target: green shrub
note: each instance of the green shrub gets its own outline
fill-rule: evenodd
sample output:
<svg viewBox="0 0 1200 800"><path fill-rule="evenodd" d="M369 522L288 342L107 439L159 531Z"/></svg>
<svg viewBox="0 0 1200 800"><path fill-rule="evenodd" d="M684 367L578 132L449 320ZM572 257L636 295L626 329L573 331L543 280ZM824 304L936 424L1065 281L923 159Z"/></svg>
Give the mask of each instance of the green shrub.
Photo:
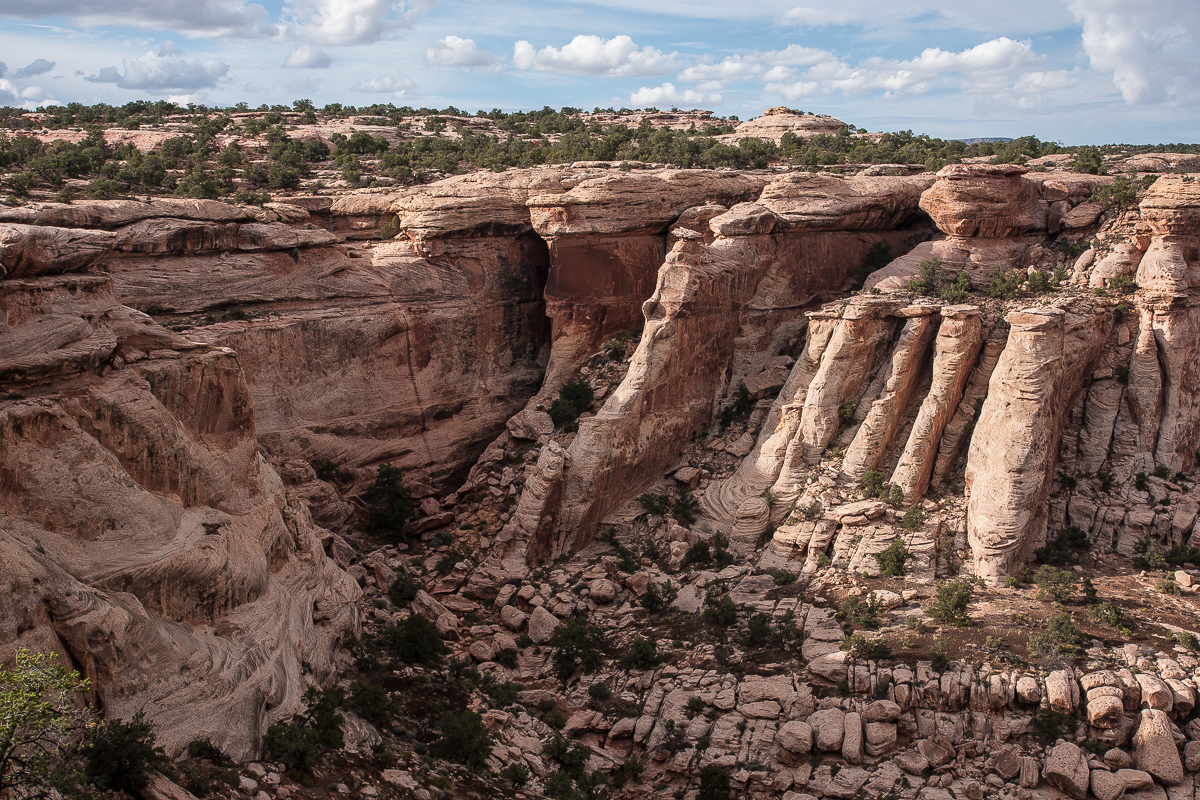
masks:
<svg viewBox="0 0 1200 800"><path fill-rule="evenodd" d="M479 769L484 767L486 760L491 754L492 746L491 736L483 725L481 716L474 712L465 710L458 714L448 713L441 718L439 725L441 736L429 750L434 757L462 764Z"/></svg>
<svg viewBox="0 0 1200 800"><path fill-rule="evenodd" d="M1069 656L1077 652L1083 643L1083 637L1079 630L1075 627L1069 615L1065 613L1059 613L1049 619L1041 633L1030 636L1027 642L1030 651L1037 655L1052 657L1057 656Z"/></svg>
<svg viewBox="0 0 1200 800"><path fill-rule="evenodd" d="M556 730L562 730L566 725L568 720L564 713L557 707L553 707L543 715L543 721L552 728Z"/></svg>
<svg viewBox="0 0 1200 800"><path fill-rule="evenodd" d="M728 771L716 764L708 764L699 770L699 787L696 800L730 800L732 791Z"/></svg>
<svg viewBox="0 0 1200 800"><path fill-rule="evenodd" d="M791 571L784 569L777 569L772 572L772 579L776 586L784 586L792 584L797 580L797 576Z"/></svg>
<svg viewBox="0 0 1200 800"><path fill-rule="evenodd" d="M719 417L719 421L722 431L733 423L747 420L754 408L755 403L745 386L740 384L733 400L722 411Z"/></svg>
<svg viewBox="0 0 1200 800"><path fill-rule="evenodd" d="M971 621L968 612L969 605L973 592L971 584L965 580L940 583L936 588L934 601L927 610L934 619L945 624L962 627L970 625Z"/></svg>
<svg viewBox="0 0 1200 800"><path fill-rule="evenodd" d="M351 694L348 704L350 708L363 718L377 727L383 726L390 722L400 711L399 701L395 698L381 685L360 680L355 680L350 687Z"/></svg>
<svg viewBox="0 0 1200 800"><path fill-rule="evenodd" d="M588 689L588 693L589 697L602 702L612 699L612 691L604 684L598 683L591 685Z"/></svg>
<svg viewBox="0 0 1200 800"><path fill-rule="evenodd" d="M856 420L855 414L856 410L856 403L851 399L847 399L840 404L838 408L838 413L839 419L842 425L848 425L853 424Z"/></svg>
<svg viewBox="0 0 1200 800"><path fill-rule="evenodd" d="M46 653L33 653L21 647L15 654L15 663L10 671L0 662L0 796L17 799L57 796L52 784L91 719L82 698L91 687L79 674L62 666L57 656Z"/></svg>
<svg viewBox="0 0 1200 800"><path fill-rule="evenodd" d="M517 761L513 761L504 767L500 773L500 777L514 786L520 787L526 784L530 775L530 771L527 765Z"/></svg>
<svg viewBox="0 0 1200 800"><path fill-rule="evenodd" d="M925 521L925 515L923 510L915 506L907 511L903 516L901 520L901 526L904 530L912 532L919 530Z"/></svg>
<svg viewBox="0 0 1200 800"><path fill-rule="evenodd" d="M621 665L627 669L652 669L667 659L658 652L655 642L648 638L638 637L631 642L628 650L621 658Z"/></svg>
<svg viewBox="0 0 1200 800"><path fill-rule="evenodd" d="M940 299L944 302L952 304L959 304L965 302L974 288L969 275L965 270L958 273L953 281L940 291Z"/></svg>
<svg viewBox="0 0 1200 800"><path fill-rule="evenodd" d="M878 628L881 622L881 615L885 609L872 590L865 599L852 595L846 598L841 605L837 614L839 618L846 620L858 627L872 629Z"/></svg>
<svg viewBox="0 0 1200 800"><path fill-rule="evenodd" d="M1081 553L1090 549L1091 544L1086 534L1077 527L1073 526L1066 528L1059 529L1053 538L1049 539L1044 547L1039 548L1034 551L1034 557L1041 564L1048 564L1059 566L1076 563Z"/></svg>
<svg viewBox="0 0 1200 800"><path fill-rule="evenodd" d="M1155 581L1155 588L1157 592L1170 595L1181 595L1181 590L1179 586L1174 580L1167 578L1161 578Z"/></svg>
<svg viewBox="0 0 1200 800"><path fill-rule="evenodd" d="M374 530L388 535L397 540L403 539L403 526L409 521L417 517L417 510L410 491L403 483L403 472L389 463L378 466L375 480L363 495L370 518L370 527Z"/></svg>
<svg viewBox="0 0 1200 800"><path fill-rule="evenodd" d="M918 276L909 280L906 285L907 291L923 296L934 297L939 296L948 278L942 267L942 262L937 257L920 262Z"/></svg>
<svg viewBox="0 0 1200 800"><path fill-rule="evenodd" d="M396 625L384 630L383 640L392 650L400 661L407 663L432 665L440 662L447 650L435 625L420 613L412 613Z"/></svg>
<svg viewBox="0 0 1200 800"><path fill-rule="evenodd" d="M85 760L84 778L101 791L124 791L132 794L146 787L153 772L169 768L170 760L156 743L152 724L146 720L142 711L138 711L128 722L117 719L105 720L96 727L82 749Z"/></svg>
<svg viewBox="0 0 1200 800"><path fill-rule="evenodd" d="M705 598L705 606L702 616L704 620L714 625L727 628L736 623L738 613L736 605L728 595L721 595L716 589L715 585L710 585Z"/></svg>
<svg viewBox="0 0 1200 800"><path fill-rule="evenodd" d="M574 617L556 628L549 642L554 649L553 660L556 673L562 681L566 681L581 666L585 672L592 672L599 668L603 662L602 648L606 645L605 635L599 627L588 624L586 618Z"/></svg>
<svg viewBox="0 0 1200 800"><path fill-rule="evenodd" d="M1071 714L1054 707L1047 706L1040 709L1034 717L1033 722L1034 728L1042 741L1048 744L1052 743L1073 733L1075 719Z"/></svg>
<svg viewBox="0 0 1200 800"><path fill-rule="evenodd" d="M577 428L577 421L579 416L590 409L594 401L594 390L586 381L579 379L571 379L560 389L558 398L552 403L549 413L556 428L567 430L573 430Z"/></svg>
<svg viewBox="0 0 1200 800"><path fill-rule="evenodd" d="M641 600L642 607L653 613L658 613L668 608L678 595L678 588L672 581L665 581L662 585L653 582L649 583L646 591Z"/></svg>
<svg viewBox="0 0 1200 800"><path fill-rule="evenodd" d="M944 639L939 637L932 642L931 649L931 663L932 669L938 672L944 672L954 662L950 652L949 643Z"/></svg>
<svg viewBox="0 0 1200 800"><path fill-rule="evenodd" d="M989 296L1003 300L1015 299L1020 293L1022 284L1027 280L1027 274L1021 270L1013 269L1003 269L992 273L988 291Z"/></svg>
<svg viewBox="0 0 1200 800"><path fill-rule="evenodd" d="M670 499L668 495L648 492L643 494L639 497L639 501L644 510L652 514L663 515L668 511Z"/></svg>
<svg viewBox="0 0 1200 800"><path fill-rule="evenodd" d="M406 571L401 571L389 587L388 592L389 599L397 607L405 606L414 599L417 593L422 587L420 583L413 578L411 574Z"/></svg>
<svg viewBox="0 0 1200 800"><path fill-rule="evenodd" d="M672 514L679 523L685 526L691 526L696 520L700 510L699 502L689 487L681 486L678 490L672 506Z"/></svg>
<svg viewBox="0 0 1200 800"><path fill-rule="evenodd" d="M1163 553L1152 536L1147 535L1139 538L1138 542L1134 544L1134 555L1132 561L1134 568L1154 571L1166 570L1168 564Z"/></svg>
<svg viewBox="0 0 1200 800"><path fill-rule="evenodd" d="M824 509L821 503L817 500L813 500L812 502L802 507L801 512L804 519L808 521L815 521L823 517Z"/></svg>
<svg viewBox="0 0 1200 800"><path fill-rule="evenodd" d="M863 475L861 479L861 490L864 497L868 499L877 498L881 497L884 492L884 478L882 474L875 470L867 470Z"/></svg>
<svg viewBox="0 0 1200 800"><path fill-rule="evenodd" d="M1110 288L1122 294L1127 294L1137 289L1134 276L1124 275L1111 279L1109 283Z"/></svg>
<svg viewBox="0 0 1200 800"><path fill-rule="evenodd" d="M289 722L272 723L263 739L264 751L274 760L283 763L287 769L307 773L312 770L322 752L341 748L344 744L343 729L344 719L339 710L344 698L342 692L335 688L322 691L310 687L305 694L306 711L293 716Z"/></svg>
<svg viewBox="0 0 1200 800"><path fill-rule="evenodd" d="M904 577L906 562L913 557L903 540L897 536L886 549L875 555L882 574L889 577Z"/></svg>
<svg viewBox="0 0 1200 800"><path fill-rule="evenodd" d="M223 752L207 738L192 740L188 746L188 756L191 758L207 760L214 764L220 765L226 763L228 759Z"/></svg>
<svg viewBox="0 0 1200 800"><path fill-rule="evenodd" d="M1066 603L1072 594L1078 582L1078 577L1072 572L1068 570L1061 570L1048 564L1042 564L1034 575L1034 581L1039 588L1038 595L1040 599L1049 599L1059 603Z"/></svg>
<svg viewBox="0 0 1200 800"><path fill-rule="evenodd" d="M1091 200L1100 204L1106 212L1113 209L1124 210L1136 203L1136 189L1130 180L1123 176L1119 176L1112 184L1097 187L1092 191Z"/></svg>
<svg viewBox="0 0 1200 800"><path fill-rule="evenodd" d="M689 718L693 718L704 711L707 705L701 697L693 696L688 699L685 705L685 712Z"/></svg>
<svg viewBox="0 0 1200 800"><path fill-rule="evenodd" d="M840 646L841 650L847 652L849 658L856 661L863 660L882 660L892 657L892 649L884 639L869 637L860 633L855 633L847 636Z"/></svg>
<svg viewBox="0 0 1200 800"><path fill-rule="evenodd" d="M771 615L761 612L752 615L747 621L747 629L745 640L748 647L764 646L771 638Z"/></svg>
<svg viewBox="0 0 1200 800"><path fill-rule="evenodd" d="M1070 167L1075 172L1098 175L1105 174L1105 170L1100 150L1094 146L1084 146L1077 149L1075 159L1071 162Z"/></svg>

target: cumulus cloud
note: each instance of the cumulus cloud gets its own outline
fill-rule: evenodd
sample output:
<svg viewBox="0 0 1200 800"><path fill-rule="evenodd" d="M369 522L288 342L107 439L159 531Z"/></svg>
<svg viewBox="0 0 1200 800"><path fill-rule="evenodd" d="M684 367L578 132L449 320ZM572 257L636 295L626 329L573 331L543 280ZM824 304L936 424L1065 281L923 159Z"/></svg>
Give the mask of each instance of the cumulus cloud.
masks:
<svg viewBox="0 0 1200 800"><path fill-rule="evenodd" d="M332 61L328 55L318 47L307 44L299 44L285 57L284 66L289 68L304 69L324 69L331 67Z"/></svg>
<svg viewBox="0 0 1200 800"><path fill-rule="evenodd" d="M1029 42L1000 37L961 51L948 51L937 48L928 48L915 58L903 61L873 57L852 66L831 53L792 80L768 82L765 89L790 101L835 93L858 95L874 92L887 94L921 94L940 87L956 88L971 93L1000 92L1019 76L1042 61Z"/></svg>
<svg viewBox="0 0 1200 800"><path fill-rule="evenodd" d="M34 77L50 71L56 66L56 62L47 60L43 58L39 58L28 65L20 69L13 73L13 79L24 79Z"/></svg>
<svg viewBox="0 0 1200 800"><path fill-rule="evenodd" d="M258 35L269 29L263 26L268 13L262 5L244 0L36 0L0 0L0 15L28 19L64 16L83 26L122 24L146 28L167 29L189 37L230 37Z"/></svg>
<svg viewBox="0 0 1200 800"><path fill-rule="evenodd" d="M20 91L9 81L0 77L0 104L7 105L15 105ZM2 75L3 71L0 71L0 75Z"/></svg>
<svg viewBox="0 0 1200 800"><path fill-rule="evenodd" d="M365 80L352 85L350 90L367 93L387 93L398 99L415 97L415 83L411 79L402 76L400 77L382 77Z"/></svg>
<svg viewBox="0 0 1200 800"><path fill-rule="evenodd" d="M228 73L229 65L215 58L204 59L185 55L174 48L170 43L165 43L158 53L151 51L137 58L123 58L123 72L112 66L101 69L97 75L88 77L89 81L100 83L114 83L120 88L156 92L171 90L180 91L192 91L212 88Z"/></svg>
<svg viewBox="0 0 1200 800"><path fill-rule="evenodd" d="M718 103L722 99L720 94L706 94L700 91L690 90L679 91L673 83L666 82L656 87L641 87L630 95L630 100L633 106L638 107L655 106L677 106L681 104L698 105L708 103Z"/></svg>
<svg viewBox="0 0 1200 800"><path fill-rule="evenodd" d="M504 61L501 57L485 50L478 49L472 39L459 37L454 35L447 35L426 50L425 60L428 65L474 68L497 68Z"/></svg>
<svg viewBox="0 0 1200 800"><path fill-rule="evenodd" d="M377 42L401 30L411 27L415 19L426 11L433 0L420 0L415 5L395 0L285 0L282 29L286 36L328 45L357 45Z"/></svg>
<svg viewBox="0 0 1200 800"><path fill-rule="evenodd" d="M1112 75L1112 82L1127 103L1140 105L1167 102L1192 101L1200 97L1200 63L1195 56L1200 32L1200 5L1193 0L1156 0L1140 3L1128 3L1123 0L1070 0L1068 7L1083 27L1082 43L1094 69Z"/></svg>
<svg viewBox="0 0 1200 800"><path fill-rule="evenodd" d="M674 54L665 54L658 49L650 46L639 48L629 35L619 35L607 40L595 35L578 35L560 49L549 45L537 51L529 41L521 40L514 44L513 64L519 69L620 77L658 75L678 67Z"/></svg>
<svg viewBox="0 0 1200 800"><path fill-rule="evenodd" d="M0 79L4 78L6 74L7 70L7 66L4 62L0 62Z"/></svg>
<svg viewBox="0 0 1200 800"><path fill-rule="evenodd" d="M718 90L727 84L737 83L756 78L768 80L784 80L795 74L794 67L816 65L835 57L828 51L791 44L781 50L769 51L757 51L744 55L733 55L715 63L700 64L684 69L678 76L683 81L702 84L700 88L707 87L711 90Z"/></svg>

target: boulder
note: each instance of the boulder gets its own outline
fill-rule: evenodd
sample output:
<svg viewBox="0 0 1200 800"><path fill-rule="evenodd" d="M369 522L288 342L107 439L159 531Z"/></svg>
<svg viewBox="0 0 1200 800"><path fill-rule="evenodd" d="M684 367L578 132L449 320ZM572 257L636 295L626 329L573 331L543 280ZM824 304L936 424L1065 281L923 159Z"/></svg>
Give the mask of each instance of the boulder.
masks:
<svg viewBox="0 0 1200 800"><path fill-rule="evenodd" d="M601 578L592 581L589 585L589 595L592 600L602 605L610 604L615 600L617 593L617 587L612 581Z"/></svg>
<svg viewBox="0 0 1200 800"><path fill-rule="evenodd" d="M533 643L539 645L548 643L559 624L558 619L543 607L538 606L531 614L528 621L528 634Z"/></svg>
<svg viewBox="0 0 1200 800"><path fill-rule="evenodd" d="M1139 726L1133 740L1134 748L1134 756L1138 769L1150 774L1161 783L1168 785L1179 784L1184 778L1183 764L1176 744L1171 723L1164 711L1152 708L1141 711Z"/></svg>
<svg viewBox="0 0 1200 800"><path fill-rule="evenodd" d="M1090 772L1090 790L1097 800L1119 800L1126 791L1126 784L1121 778L1104 769L1095 769Z"/></svg>
<svg viewBox="0 0 1200 800"><path fill-rule="evenodd" d="M808 723L796 720L784 723L776 733L775 740L777 751L777 759L784 763L796 763L801 759L797 757L805 755L812 749L813 739L813 729Z"/></svg>
<svg viewBox="0 0 1200 800"><path fill-rule="evenodd" d="M512 605L506 605L501 608L500 614L501 622L508 628L513 631L520 631L525 625L529 615Z"/></svg>
<svg viewBox="0 0 1200 800"><path fill-rule="evenodd" d="M839 709L825 709L816 712L809 717L807 721L813 731L817 750L824 752L841 751L844 738L846 713Z"/></svg>
<svg viewBox="0 0 1200 800"><path fill-rule="evenodd" d="M1112 729L1118 727L1124 715L1124 705L1119 689L1116 695L1105 695L1093 698L1090 692L1087 705L1087 714L1088 724L1094 727L1104 729Z"/></svg>
<svg viewBox="0 0 1200 800"><path fill-rule="evenodd" d="M1088 761L1083 750L1073 743L1064 742L1051 749L1047 756L1043 770L1043 776L1049 783L1077 800L1085 799L1090 783Z"/></svg>
<svg viewBox="0 0 1200 800"><path fill-rule="evenodd" d="M844 734L842 748L843 757L849 764L861 764L863 756L863 725L861 715L855 712L846 713L844 720Z"/></svg>
<svg viewBox="0 0 1200 800"><path fill-rule="evenodd" d="M1153 673L1139 672L1134 676L1141 690L1141 705L1143 709L1157 710L1169 713L1173 709L1174 695L1169 685L1161 678Z"/></svg>

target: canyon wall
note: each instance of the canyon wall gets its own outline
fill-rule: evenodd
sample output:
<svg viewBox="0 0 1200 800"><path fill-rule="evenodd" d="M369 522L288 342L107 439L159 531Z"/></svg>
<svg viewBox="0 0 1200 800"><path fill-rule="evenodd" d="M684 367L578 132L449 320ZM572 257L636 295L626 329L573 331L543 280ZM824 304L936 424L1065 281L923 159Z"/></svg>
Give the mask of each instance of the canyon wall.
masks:
<svg viewBox="0 0 1200 800"><path fill-rule="evenodd" d="M268 724L296 712L307 681L326 682L334 677L339 643L357 634L357 584L324 555L329 533L315 526L304 502L285 487L259 447L251 389L234 351L183 338L122 303L98 263L123 245L121 231L67 229L48 225L0 224L0 385L0 562L0 653L7 659L17 648L57 652L94 682L94 699L106 714L126 718L143 708L165 747L173 753L206 736L232 756L251 759ZM192 203L186 213L224 214L229 207Z"/></svg>

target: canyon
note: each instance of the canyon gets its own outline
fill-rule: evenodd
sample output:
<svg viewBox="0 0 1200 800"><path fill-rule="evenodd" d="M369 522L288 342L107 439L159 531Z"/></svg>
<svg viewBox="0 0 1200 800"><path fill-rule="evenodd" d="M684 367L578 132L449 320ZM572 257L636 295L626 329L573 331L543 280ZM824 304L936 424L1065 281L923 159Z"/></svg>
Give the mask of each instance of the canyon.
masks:
<svg viewBox="0 0 1200 800"><path fill-rule="evenodd" d="M800 657L794 674L736 675L710 667L720 645L697 644L688 664L629 671L605 684L639 712L616 720L588 705L590 678L563 690L526 689L527 708L548 697L573 710L562 733L592 745L592 769L613 772L629 754L645 754L663 787L687 786L702 764L720 764L753 796L918 797L928 800L1056 791L1078 798L1193 798L1200 755L1194 654L1094 640L1077 666L961 662L940 671L848 656L829 595L867 597L854 581L882 579L879 555L899 540L913 554L904 586L870 588L896 614L962 566L996 614L1027 566L1064 531L1079 531L1095 556L1125 567L1149 548L1200 548L1200 310L1200 188L1190 175L1136 176L1137 203L1116 206L1103 199L1116 178L1006 164L949 164L937 172L884 174L667 168L626 161L467 173L423 185L277 197L261 206L168 198L29 203L0 209L0 658L24 648L57 653L93 682L93 700L110 717L144 711L171 754L204 737L238 762L258 760L267 727L300 711L305 687L333 685L351 666L350 646L393 615L382 595L411 566L427 577L411 611L428 615L456 653L501 676L545 681L551 631L582 611L629 645L648 587L677 583L676 610L698 618L709 590L722 586L738 607L795 623ZM364 537L364 494L384 463L401 468L421 513L407 537L445 545L438 559ZM557 734L532 714L491 709L484 716L499 740L492 768L521 761L544 779L543 742ZM1037 752L1018 745L1042 707L1081 721ZM596 399L576 421L556 425L559 392L583 381ZM688 563L698 541L729 550L740 564L696 572ZM1186 633L1195 591L1185 569L1172 625ZM809 594L777 596L774 572L808 581ZM652 508L655 497L695 498L688 514ZM639 553L634 570L619 565L617 546ZM515 665L496 664L497 652L520 649ZM862 496L873 480L890 496Z"/></svg>

